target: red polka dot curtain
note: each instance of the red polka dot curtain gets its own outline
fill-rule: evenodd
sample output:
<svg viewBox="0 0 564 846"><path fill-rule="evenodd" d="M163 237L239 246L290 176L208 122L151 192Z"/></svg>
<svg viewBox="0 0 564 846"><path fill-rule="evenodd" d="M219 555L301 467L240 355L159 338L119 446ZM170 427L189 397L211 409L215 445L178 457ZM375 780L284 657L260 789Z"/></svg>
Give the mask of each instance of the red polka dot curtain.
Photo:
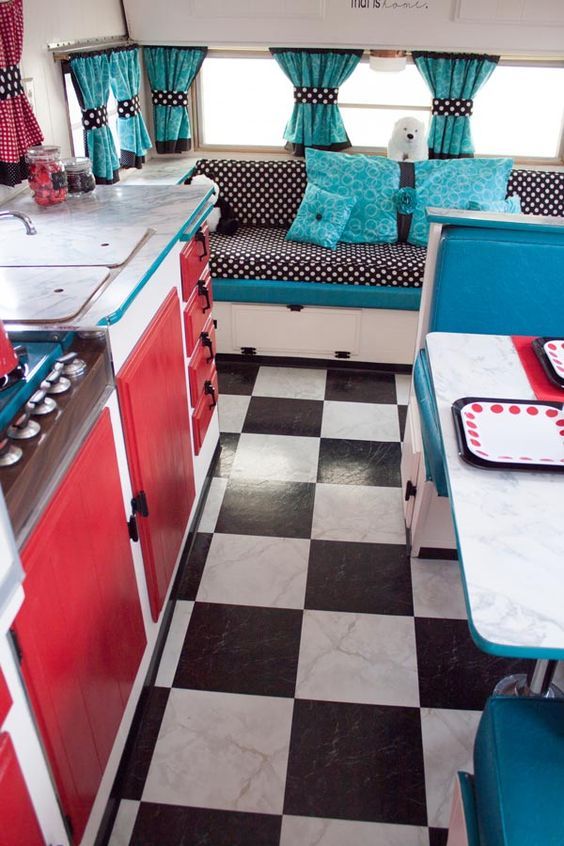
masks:
<svg viewBox="0 0 564 846"><path fill-rule="evenodd" d="M31 146L39 144L43 141L43 135L23 90L19 65L23 47L23 0L9 0L0 4L0 184L13 186L27 179L27 169L25 161L25 152Z"/></svg>

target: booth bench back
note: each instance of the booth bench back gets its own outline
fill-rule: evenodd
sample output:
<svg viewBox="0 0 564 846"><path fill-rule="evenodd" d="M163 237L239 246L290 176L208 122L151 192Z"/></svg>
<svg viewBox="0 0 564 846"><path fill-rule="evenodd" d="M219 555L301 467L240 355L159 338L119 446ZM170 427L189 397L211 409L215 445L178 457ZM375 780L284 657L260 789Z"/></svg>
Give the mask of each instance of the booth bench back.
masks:
<svg viewBox="0 0 564 846"><path fill-rule="evenodd" d="M249 160L201 159L196 162L192 175L204 174L218 184L222 198L232 205L235 215L242 225L290 227L303 197L307 181L306 167L304 159L276 160ZM523 213L530 214L564 217L564 172L537 170L512 170L508 185L508 196L516 194L520 197Z"/></svg>

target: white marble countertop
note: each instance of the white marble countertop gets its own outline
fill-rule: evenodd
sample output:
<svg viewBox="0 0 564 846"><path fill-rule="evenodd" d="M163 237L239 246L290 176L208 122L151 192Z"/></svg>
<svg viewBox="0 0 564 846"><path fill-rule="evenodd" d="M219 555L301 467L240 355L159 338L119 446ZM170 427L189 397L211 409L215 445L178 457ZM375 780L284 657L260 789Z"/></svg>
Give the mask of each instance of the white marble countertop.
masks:
<svg viewBox="0 0 564 846"><path fill-rule="evenodd" d="M193 155L189 156L176 156L172 157L160 156L154 156L146 162L141 170L131 168L121 172L121 177L127 184L146 185L177 185L194 166L200 156Z"/></svg>
<svg viewBox="0 0 564 846"><path fill-rule="evenodd" d="M67 227L69 242L75 233L78 237L114 228L119 237L119 229L141 226L150 228L154 232L123 266L112 271L112 279L101 296L83 311L73 323L77 326L95 326L117 312L142 283L150 270L154 269L193 219L206 208L207 190L198 187L169 185L126 185L98 186L94 193L82 198L70 199L57 206L41 207L36 204L29 193L22 193L12 200L5 208L25 212L31 216L39 232L48 234L50 228L59 231L62 226ZM22 223L14 219L1 219L0 224L0 250L2 240L10 237L10 233L21 231ZM38 311L45 305L41 303L42 292L49 296L49 287L47 283L44 288L37 286ZM29 268L30 276L36 271L42 273L44 269ZM58 268L52 268L55 276Z"/></svg>
<svg viewBox="0 0 564 846"><path fill-rule="evenodd" d="M536 399L510 337L443 333L430 333L426 341L446 459L446 466L472 634L479 647L496 655L564 659L564 474L481 469L468 465L459 457L451 409L452 402L464 396L530 400Z"/></svg>

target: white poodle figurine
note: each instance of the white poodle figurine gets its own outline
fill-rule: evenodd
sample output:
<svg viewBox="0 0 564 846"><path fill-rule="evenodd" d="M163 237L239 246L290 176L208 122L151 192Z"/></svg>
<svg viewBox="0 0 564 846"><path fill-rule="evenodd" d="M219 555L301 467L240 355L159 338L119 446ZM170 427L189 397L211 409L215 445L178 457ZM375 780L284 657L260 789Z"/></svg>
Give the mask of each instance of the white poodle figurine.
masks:
<svg viewBox="0 0 564 846"><path fill-rule="evenodd" d="M388 158L398 161L418 161L428 159L428 149L425 134L425 127L423 123L415 118L409 117L405 117L400 119L395 123L391 138L388 144L387 152Z"/></svg>

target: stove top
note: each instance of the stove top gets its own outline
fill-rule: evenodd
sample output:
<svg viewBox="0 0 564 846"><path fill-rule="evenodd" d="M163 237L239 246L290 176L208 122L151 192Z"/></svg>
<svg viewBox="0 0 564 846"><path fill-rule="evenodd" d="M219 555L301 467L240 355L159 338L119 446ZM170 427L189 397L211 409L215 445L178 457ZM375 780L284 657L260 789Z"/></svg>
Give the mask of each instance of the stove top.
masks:
<svg viewBox="0 0 564 846"><path fill-rule="evenodd" d="M8 334L18 353L25 376L0 392L0 481L17 542L21 546L55 486L68 467L78 448L112 389L113 381L105 332L92 333L28 331Z"/></svg>

